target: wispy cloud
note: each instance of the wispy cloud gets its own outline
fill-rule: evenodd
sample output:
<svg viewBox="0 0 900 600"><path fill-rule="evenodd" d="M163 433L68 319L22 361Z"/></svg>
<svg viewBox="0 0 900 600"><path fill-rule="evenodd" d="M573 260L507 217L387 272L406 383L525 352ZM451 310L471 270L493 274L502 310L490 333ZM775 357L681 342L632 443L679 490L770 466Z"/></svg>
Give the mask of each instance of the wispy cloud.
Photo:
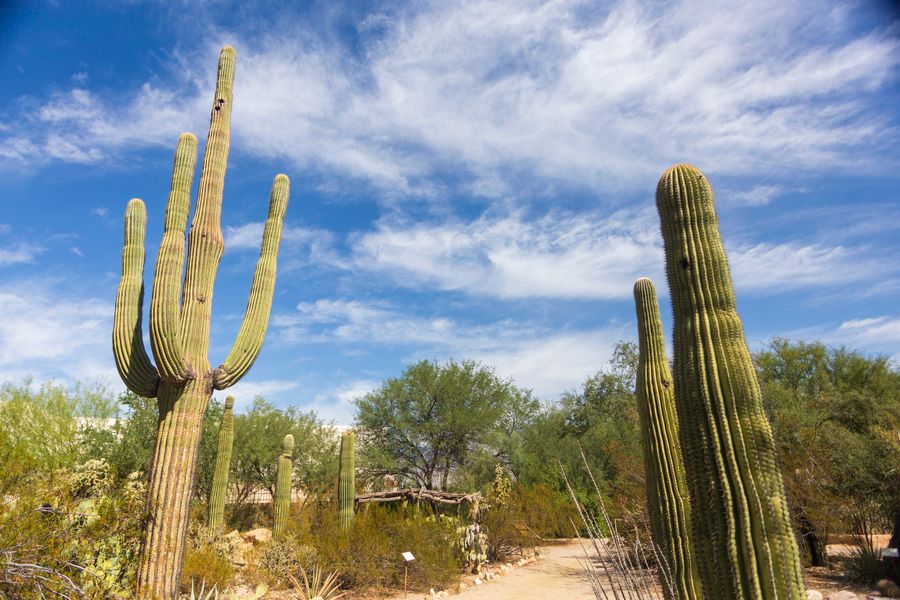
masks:
<svg viewBox="0 0 900 600"><path fill-rule="evenodd" d="M216 395L223 401L225 396L235 396L235 410L239 412L248 407L257 396L268 397L295 390L299 387L299 381L282 379L265 379L255 380L251 374L250 379L243 379L227 390Z"/></svg>
<svg viewBox="0 0 900 600"><path fill-rule="evenodd" d="M44 251L43 247L22 242L15 242L4 247L0 247L0 267L10 265L31 263L38 255Z"/></svg>
<svg viewBox="0 0 900 600"><path fill-rule="evenodd" d="M11 282L0 287L0 313L11 317L0 320L0 379L18 379L29 374L39 379L63 379L73 381L103 380L106 384L119 382L114 366L110 338L113 308L109 303L93 298L77 298L61 292L50 283L37 280Z"/></svg>
<svg viewBox="0 0 900 600"><path fill-rule="evenodd" d="M854 31L852 14L838 6L829 11L812 1L732 4L716 2L653 4L653 10L625 0L605 7L579 1L523 2L508 0L437 3L364 18L359 27L361 54L351 53L343 36L318 32L302 21L260 37L233 32L240 53L234 126L238 144L257 155L283 158L333 174L364 179L394 194L434 192L432 175L449 171L463 175L458 184L470 192L496 196L510 179L546 178L607 190L652 179L669 163L686 160L729 174L860 168L882 170L893 165L891 124L871 108L897 75L900 43L889 31ZM34 105L0 142L0 156L28 161L53 160L92 162L126 144L172 144L179 130L202 124L208 107L207 74L214 55L211 44L182 65L194 65L176 82L179 92L148 83L126 99L101 98L81 86ZM761 187L748 200L762 203L773 191Z"/></svg>
<svg viewBox="0 0 900 600"><path fill-rule="evenodd" d="M384 303L371 304L353 300L321 299L315 302L298 304L296 314L278 315L272 323L284 343L374 344L379 348L400 348L414 358L431 357L441 360L453 358L458 360L475 359L495 368L500 376L513 378L517 384L534 390L540 397L551 398L568 389L574 388L606 363L617 340L632 337L631 329L621 324L608 324L602 327L576 331L555 329L529 322L506 320L479 324L467 323L447 317L413 315Z"/></svg>
<svg viewBox="0 0 900 600"><path fill-rule="evenodd" d="M382 221L374 231L357 237L353 247L356 268L389 275L398 284L414 287L433 286L443 290L457 290L476 295L510 299L527 298L630 299L634 280L643 275L664 282L663 253L655 211L622 210L607 216L597 213L567 214L555 212L530 221L520 214L481 218L468 222L414 223ZM736 287L740 291L764 294L871 279L897 268L868 256L863 247L789 241L785 242L729 245L728 253Z"/></svg>

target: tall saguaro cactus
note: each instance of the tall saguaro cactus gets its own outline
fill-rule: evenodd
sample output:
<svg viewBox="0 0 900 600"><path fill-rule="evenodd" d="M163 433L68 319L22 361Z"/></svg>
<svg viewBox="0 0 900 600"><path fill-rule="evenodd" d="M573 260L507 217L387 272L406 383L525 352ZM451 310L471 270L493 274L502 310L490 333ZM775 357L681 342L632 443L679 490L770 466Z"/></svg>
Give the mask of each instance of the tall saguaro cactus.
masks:
<svg viewBox="0 0 900 600"><path fill-rule="evenodd" d="M761 393L738 314L726 254L721 240L711 186L703 174L693 166L680 164L665 171L659 181L656 198L665 248L666 268L674 310L675 394L688 486L694 511L692 521L692 542L697 556L704 597L725 600L802 600L805 596L798 550L791 526L772 432L761 403Z"/></svg>
<svg viewBox="0 0 900 600"><path fill-rule="evenodd" d="M354 516L355 500L355 437L353 431L346 431L342 433L340 448L339 483L338 490L340 519L342 530L347 531L351 527Z"/></svg>
<svg viewBox="0 0 900 600"><path fill-rule="evenodd" d="M234 424L233 409L234 397L229 395L226 399L219 432L215 467L209 506L208 527L213 531L218 531L223 528L224 520L224 509L234 436Z"/></svg>
<svg viewBox="0 0 900 600"><path fill-rule="evenodd" d="M286 434L283 439L283 452L278 458L274 499L274 515L273 536L278 537L284 532L290 510L292 487L293 457L295 442L292 434Z"/></svg>
<svg viewBox="0 0 900 600"><path fill-rule="evenodd" d="M165 214L164 232L157 259L150 308L150 338L155 367L142 343L143 266L146 212L142 200L131 199L126 212L122 272L115 305L113 348L118 370L127 387L139 395L157 398L160 413L148 491L149 521L143 542L137 580L137 597L142 600L169 600L176 597L195 476L203 417L213 391L228 388L244 376L258 356L267 328L274 288L277 255L289 192L289 179L284 175L275 176L261 248L244 319L232 349L219 367L212 369L208 357L211 302L215 276L224 247L221 225L222 194L229 146L235 52L227 46L220 53L217 80L195 211L186 245L185 235L196 156L196 137L183 133L176 148L171 190Z"/></svg>
<svg viewBox="0 0 900 600"><path fill-rule="evenodd" d="M662 578L664 593L669 600L696 600L701 598L700 584L694 562L690 534L691 511L678 437L678 423L674 400L674 388L665 351L664 340L655 287L650 279L642 278L635 283L634 290L637 317L639 352L636 387L636 395L642 438L648 508L654 542L660 549L666 559L669 575Z"/></svg>

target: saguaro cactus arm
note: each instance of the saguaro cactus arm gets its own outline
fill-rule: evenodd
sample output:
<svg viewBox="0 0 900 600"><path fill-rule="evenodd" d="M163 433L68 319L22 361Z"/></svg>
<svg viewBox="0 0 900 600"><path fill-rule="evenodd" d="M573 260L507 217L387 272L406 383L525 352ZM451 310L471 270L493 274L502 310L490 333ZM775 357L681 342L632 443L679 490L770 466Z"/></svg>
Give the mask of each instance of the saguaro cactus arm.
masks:
<svg viewBox="0 0 900 600"><path fill-rule="evenodd" d="M218 389L224 389L233 385L245 375L259 355L268 325L274 291L278 254L285 212L288 202L290 181L286 175L280 174L275 177L271 192L268 216L265 224L260 254L252 282L250 294L244 318L235 343L224 361L215 372L214 387Z"/></svg>
<svg viewBox="0 0 900 600"><path fill-rule="evenodd" d="M222 529L224 521L224 511L233 443L234 424L233 413L234 396L227 396L225 403L218 438L216 458L212 488L210 496L208 523L209 528L217 531Z"/></svg>
<svg viewBox="0 0 900 600"><path fill-rule="evenodd" d="M185 257L185 232L190 204L190 194L196 160L197 139L193 134L185 133L180 136L175 155L171 188L165 215L164 231L157 258L151 303L150 334L152 351L162 377L174 384L182 383L188 379L189 373L187 362L180 338L181 316L180 299L182 275Z"/></svg>
<svg viewBox="0 0 900 600"><path fill-rule="evenodd" d="M274 500L274 512L273 535L277 537L284 532L290 510L292 486L293 456L295 442L292 434L286 434L283 439L283 451L278 460L276 476L276 486Z"/></svg>
<svg viewBox="0 0 900 600"><path fill-rule="evenodd" d="M122 274L118 288L115 306L113 334L113 348L117 369L123 381L129 389L138 395L151 398L156 396L159 383L156 367L152 364L144 346L142 335L143 271L145 254L144 247L146 212L144 204L140 199L135 198L130 201L127 207L125 217L124 242L122 257Z"/></svg>
<svg viewBox="0 0 900 600"><path fill-rule="evenodd" d="M650 279L642 278L633 285L638 329L639 355L636 383L636 396L641 432L646 479L647 508L654 542L664 557L668 574L659 573L665 597L670 600L697 600L701 598L700 584L694 562L690 529L691 511L678 437L678 422L674 400L674 388L665 353L665 346L655 287Z"/></svg>
<svg viewBox="0 0 900 600"><path fill-rule="evenodd" d="M772 431L763 409L760 390L739 316L725 250L720 236L712 189L704 175L693 166L681 164L668 169L659 180L657 195L675 323L675 393L688 487L693 505L699 508L691 519L704 597L726 600L801 600L805 595L799 556L791 526Z"/></svg>
<svg viewBox="0 0 900 600"><path fill-rule="evenodd" d="M353 431L346 431L342 434L340 448L339 483L339 507L341 526L344 531L349 529L354 518L355 500L355 437Z"/></svg>
<svg viewBox="0 0 900 600"><path fill-rule="evenodd" d="M196 206L188 240L187 266L182 303L181 338L184 346L192 349L189 359L207 361L213 285L218 265L224 250L224 243L221 228L221 205L230 139L230 123L233 95L233 82L235 70L235 50L227 45L220 54L215 95L204 156ZM201 365L189 364L189 368L199 369Z"/></svg>

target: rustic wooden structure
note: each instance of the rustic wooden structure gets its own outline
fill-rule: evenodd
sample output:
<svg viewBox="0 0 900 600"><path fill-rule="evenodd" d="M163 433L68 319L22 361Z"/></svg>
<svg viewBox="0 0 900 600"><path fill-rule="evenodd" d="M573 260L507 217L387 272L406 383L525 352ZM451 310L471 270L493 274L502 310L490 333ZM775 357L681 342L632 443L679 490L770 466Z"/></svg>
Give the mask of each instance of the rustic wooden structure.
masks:
<svg viewBox="0 0 900 600"><path fill-rule="evenodd" d="M423 502L428 502L435 506L440 504L457 506L457 514L461 507L464 502L469 502L473 515L478 513L482 493L476 492L468 494L447 492L435 490L406 488L386 491L365 493L356 495L356 504L375 503L412 502L418 503Z"/></svg>

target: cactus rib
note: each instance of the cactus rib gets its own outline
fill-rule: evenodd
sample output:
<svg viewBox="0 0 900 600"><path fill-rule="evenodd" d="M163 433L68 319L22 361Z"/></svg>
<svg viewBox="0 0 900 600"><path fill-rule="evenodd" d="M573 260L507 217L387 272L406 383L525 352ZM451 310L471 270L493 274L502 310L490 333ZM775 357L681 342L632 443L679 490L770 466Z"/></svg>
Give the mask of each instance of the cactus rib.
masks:
<svg viewBox="0 0 900 600"><path fill-rule="evenodd" d="M218 436L216 459L209 507L208 526L210 530L219 531L223 529L224 523L224 512L234 435L234 420L233 411L234 397L229 395L226 399Z"/></svg>
<svg viewBox="0 0 900 600"><path fill-rule="evenodd" d="M340 518L342 530L347 531L351 527L354 516L355 504L355 434L351 431L344 431L341 437L340 452L339 485L338 493Z"/></svg>

